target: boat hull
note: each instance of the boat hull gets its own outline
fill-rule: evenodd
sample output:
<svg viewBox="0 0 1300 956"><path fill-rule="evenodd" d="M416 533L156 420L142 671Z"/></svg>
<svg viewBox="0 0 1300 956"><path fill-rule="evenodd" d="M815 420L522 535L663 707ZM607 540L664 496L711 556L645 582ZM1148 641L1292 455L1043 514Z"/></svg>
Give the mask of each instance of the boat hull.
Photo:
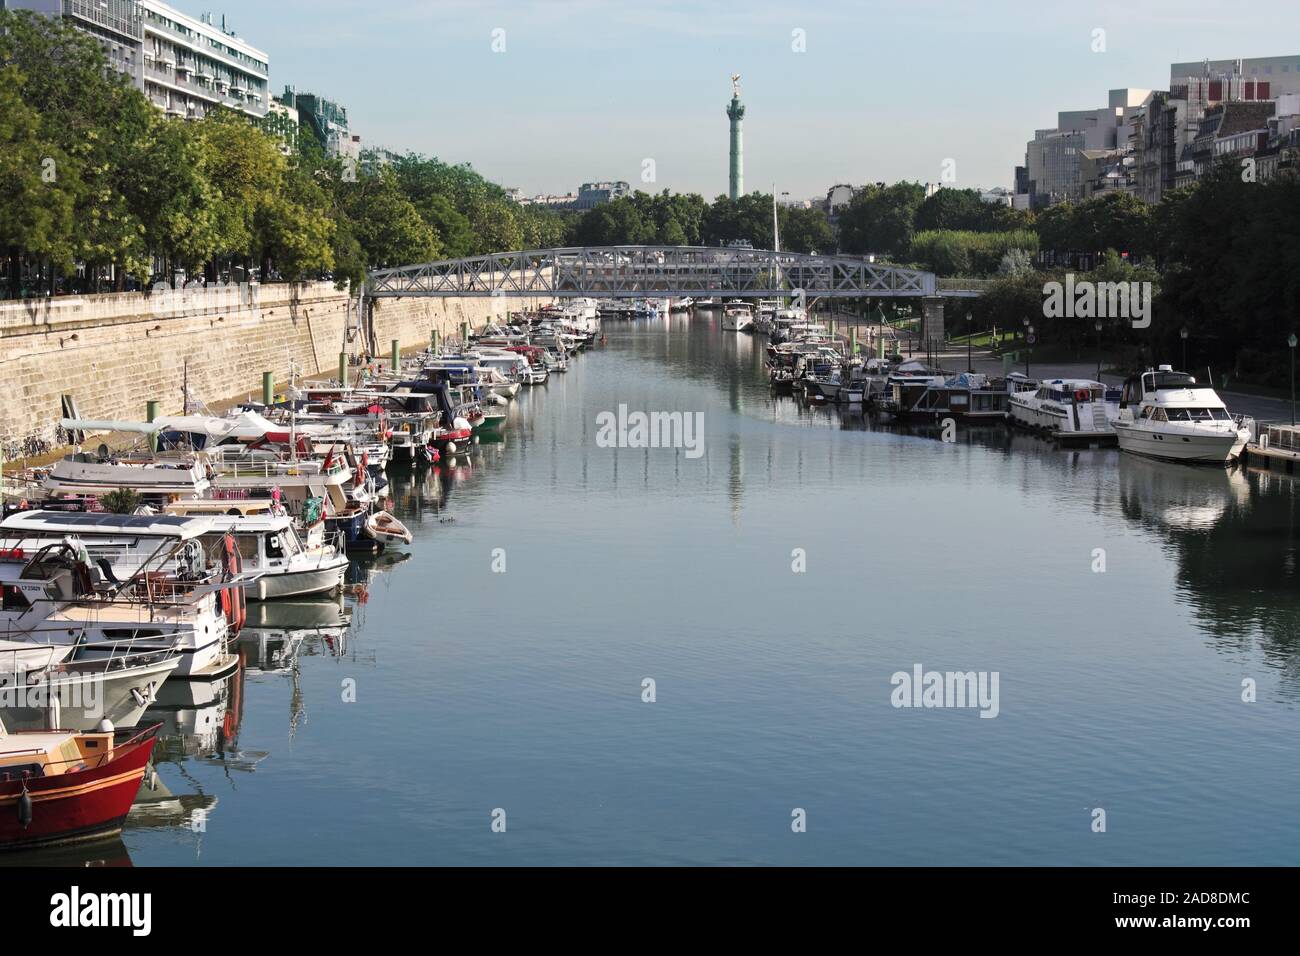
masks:
<svg viewBox="0 0 1300 956"><path fill-rule="evenodd" d="M115 750L112 758L99 767L49 776L34 777L25 781L0 779L0 850L23 849L102 838L118 833L139 790L146 764L154 748L156 728L150 728L140 739ZM19 820L18 807L25 786L32 803L31 821L25 828Z"/></svg>
<svg viewBox="0 0 1300 956"><path fill-rule="evenodd" d="M1226 466L1236 460L1244 449L1249 436L1244 432L1235 433L1182 435L1173 432L1163 433L1117 425L1116 429L1119 448L1130 453L1161 460L1187 463Z"/></svg>
<svg viewBox="0 0 1300 956"><path fill-rule="evenodd" d="M317 567L263 576L245 587L245 594L250 600L261 601L272 600L332 592L342 586L349 561L344 555L323 562Z"/></svg>
<svg viewBox="0 0 1300 956"><path fill-rule="evenodd" d="M8 696L0 689L0 717L9 731L40 730L48 726L50 710L45 701L54 696L60 703L57 722L60 728L80 732L94 731L105 717L118 729L129 729L138 725L148 707L154 703L165 680L175 672L179 661L174 657L156 663L105 674L97 672L60 676L28 706L17 706L29 702ZM13 688L14 674L0 674L0 688ZM26 691L9 693L31 694L30 684Z"/></svg>

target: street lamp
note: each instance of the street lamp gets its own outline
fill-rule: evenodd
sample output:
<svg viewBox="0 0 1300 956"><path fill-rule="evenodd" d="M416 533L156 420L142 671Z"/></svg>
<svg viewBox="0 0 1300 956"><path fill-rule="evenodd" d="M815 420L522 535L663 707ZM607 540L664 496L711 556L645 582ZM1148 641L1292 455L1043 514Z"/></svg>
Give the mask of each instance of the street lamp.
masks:
<svg viewBox="0 0 1300 956"><path fill-rule="evenodd" d="M1102 355L1101 333L1103 328L1103 322L1098 318L1094 323L1094 328L1097 333L1097 347L1098 351L1097 358L1097 373L1096 380L1101 383Z"/></svg>
<svg viewBox="0 0 1300 956"><path fill-rule="evenodd" d="M1179 334L1182 341L1182 370L1187 371L1187 342L1189 335L1189 329L1184 325L1180 330Z"/></svg>
<svg viewBox="0 0 1300 956"><path fill-rule="evenodd" d="M1033 345L1035 328L1031 325L1027 325L1027 334L1026 341L1027 345ZM1028 379L1030 372L1030 367L1029 365L1031 349L1026 348L1025 357L1025 375Z"/></svg>
<svg viewBox="0 0 1300 956"><path fill-rule="evenodd" d="M968 373L973 373L972 346L972 314L968 311L965 315L967 327L968 353Z"/></svg>
<svg viewBox="0 0 1300 956"><path fill-rule="evenodd" d="M1297 336L1293 333L1288 336L1287 342L1290 349L1291 361L1291 423L1293 427L1296 423L1296 402L1295 379L1295 353L1297 342Z"/></svg>

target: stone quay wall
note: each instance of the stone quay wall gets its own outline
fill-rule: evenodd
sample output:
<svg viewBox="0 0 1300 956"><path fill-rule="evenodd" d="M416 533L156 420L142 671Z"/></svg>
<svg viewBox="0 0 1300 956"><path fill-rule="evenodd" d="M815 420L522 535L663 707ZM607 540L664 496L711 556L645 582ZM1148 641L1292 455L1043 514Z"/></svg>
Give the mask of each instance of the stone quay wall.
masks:
<svg viewBox="0 0 1300 956"><path fill-rule="evenodd" d="M291 367L302 377L337 371L340 352L358 355L366 350L366 335L356 332L346 341L346 329L357 327L356 299L349 318L349 298L328 282L193 291L127 293L0 302L0 440L10 460L29 438L55 444L63 394L73 396L82 419L144 420L148 401L159 401L162 414L177 414L183 407L183 385L187 379L191 397L213 404L260 395L263 372L272 372L278 385L288 381ZM459 339L462 322L477 328L513 310L536 308L550 299L486 297L478 298L427 298L375 299L373 322L379 360L386 360L394 338L404 350L426 346L435 330L441 339Z"/></svg>

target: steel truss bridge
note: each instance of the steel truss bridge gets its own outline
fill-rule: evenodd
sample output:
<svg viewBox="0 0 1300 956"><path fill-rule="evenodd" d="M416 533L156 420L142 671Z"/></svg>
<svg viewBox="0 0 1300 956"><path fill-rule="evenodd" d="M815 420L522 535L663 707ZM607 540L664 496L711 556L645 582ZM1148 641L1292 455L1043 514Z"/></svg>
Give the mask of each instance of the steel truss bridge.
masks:
<svg viewBox="0 0 1300 956"><path fill-rule="evenodd" d="M370 298L421 297L583 297L607 298L723 296L745 298L791 297L801 290L807 298L970 296L982 294L978 280L937 280L932 273L841 255L814 255L725 247L645 246L559 248L500 253L375 271L369 274L364 295Z"/></svg>

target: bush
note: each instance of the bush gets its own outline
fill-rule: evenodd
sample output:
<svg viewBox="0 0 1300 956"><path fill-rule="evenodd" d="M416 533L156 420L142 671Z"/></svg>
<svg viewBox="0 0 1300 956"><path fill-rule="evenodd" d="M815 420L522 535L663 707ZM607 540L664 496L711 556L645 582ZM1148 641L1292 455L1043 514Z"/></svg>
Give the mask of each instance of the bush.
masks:
<svg viewBox="0 0 1300 956"><path fill-rule="evenodd" d="M983 233L960 230L932 230L916 234L911 244L910 258L928 270L942 276L969 275L989 277L997 274L1005 256L1014 249L1031 258L1038 250L1038 236L1030 230L1016 230Z"/></svg>
<svg viewBox="0 0 1300 956"><path fill-rule="evenodd" d="M141 505L141 495L134 490L126 488L120 488L100 496L98 500L100 505L107 511L111 513L128 515L133 513Z"/></svg>

